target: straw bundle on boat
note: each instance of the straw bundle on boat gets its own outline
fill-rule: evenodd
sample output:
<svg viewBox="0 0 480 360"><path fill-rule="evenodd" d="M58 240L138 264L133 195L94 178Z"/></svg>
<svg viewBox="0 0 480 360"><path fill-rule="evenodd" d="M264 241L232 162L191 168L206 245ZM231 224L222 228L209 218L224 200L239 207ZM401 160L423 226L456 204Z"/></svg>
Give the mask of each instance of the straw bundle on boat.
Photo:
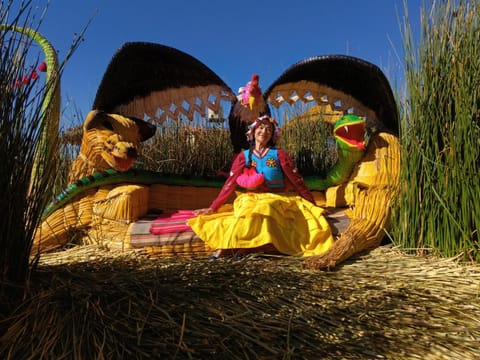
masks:
<svg viewBox="0 0 480 360"><path fill-rule="evenodd" d="M480 302L478 296L480 285L479 267L459 265L455 259L439 259L433 256L418 257L403 253L394 248L381 246L369 253L361 253L346 261L333 272L306 271L297 257L264 257L249 255L239 262L224 258L213 262L198 258L168 257L151 259L141 250L121 252L102 249L97 246L83 246L41 256L38 269L31 275L28 298L11 315L0 322L5 331L0 341L0 356L13 359L34 358L131 358L140 359L161 358L194 359L219 358L243 359L247 358L352 359L476 359L480 357Z"/></svg>
<svg viewBox="0 0 480 360"><path fill-rule="evenodd" d="M306 265L312 268L319 269L332 268L357 252L378 246L389 230L392 203L398 191L400 164L400 150L398 137L388 133L379 133L372 139L365 155L352 175L348 183L326 190L326 204L337 206L352 206L351 212L349 212L350 224L340 235L330 250L321 256L309 258Z"/></svg>
<svg viewBox="0 0 480 360"><path fill-rule="evenodd" d="M174 210L183 209L199 209L208 207L213 199L218 195L219 188L214 186L210 187L198 186L181 186L158 184L152 184L150 187L149 208L152 209Z"/></svg>

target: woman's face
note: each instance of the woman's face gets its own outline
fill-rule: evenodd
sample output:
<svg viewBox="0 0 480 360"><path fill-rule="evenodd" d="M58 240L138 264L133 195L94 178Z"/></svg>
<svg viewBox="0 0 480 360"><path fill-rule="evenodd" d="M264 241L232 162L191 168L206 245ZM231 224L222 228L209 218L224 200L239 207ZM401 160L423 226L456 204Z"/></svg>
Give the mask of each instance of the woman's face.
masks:
<svg viewBox="0 0 480 360"><path fill-rule="evenodd" d="M254 133L256 146L261 145L259 146L265 147L271 139L273 135L273 124L268 121L264 121L257 126Z"/></svg>

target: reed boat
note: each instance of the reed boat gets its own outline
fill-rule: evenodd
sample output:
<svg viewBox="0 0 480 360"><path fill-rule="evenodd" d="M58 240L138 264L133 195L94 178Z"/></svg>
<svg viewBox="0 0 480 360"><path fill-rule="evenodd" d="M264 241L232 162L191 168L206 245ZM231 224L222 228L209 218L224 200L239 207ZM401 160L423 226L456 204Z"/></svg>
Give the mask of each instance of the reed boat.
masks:
<svg viewBox="0 0 480 360"><path fill-rule="evenodd" d="M112 57L97 91L92 111L85 120L79 157L71 166L68 187L53 199L44 212L41 224L36 231L32 255L50 251L58 251L66 246L96 243L118 251L141 250L153 257L178 256L204 256L214 252L188 226L185 220L192 216L194 209L209 207L226 179L223 175L191 176L160 173L136 167L126 158L129 152L140 151L141 144L154 134L156 125L182 117L187 119L219 113L222 102L231 104L228 120L228 128L233 152L245 147L244 136L247 126L258 115L298 103L314 104L306 114L316 121L329 122L338 145L338 161L326 175L310 174L303 176L318 205L328 209L327 219L335 236L335 243L326 253L305 259L307 266L316 269L331 269L358 252L377 247L389 231L391 211L398 188L400 163L400 150L398 134L398 110L389 82L377 66L362 59L343 55L319 55L299 61L282 73L262 94L253 107L246 107L237 93L209 68L194 57L179 50L156 43L133 42L124 44ZM118 144L113 150L107 147L113 137ZM124 152L120 144L129 144Z"/></svg>

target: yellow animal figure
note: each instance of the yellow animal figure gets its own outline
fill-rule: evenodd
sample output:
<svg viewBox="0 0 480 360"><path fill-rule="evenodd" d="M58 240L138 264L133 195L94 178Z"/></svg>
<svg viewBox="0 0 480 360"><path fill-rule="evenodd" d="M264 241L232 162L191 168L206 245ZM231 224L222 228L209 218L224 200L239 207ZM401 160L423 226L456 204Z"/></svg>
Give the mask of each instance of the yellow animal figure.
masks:
<svg viewBox="0 0 480 360"><path fill-rule="evenodd" d="M152 137L156 130L155 126L137 118L124 116L116 114L109 114L102 111L92 110L87 116L83 126L83 134L80 151L77 159L73 161L68 178L69 183L73 182L83 177L91 175L95 172L102 171L110 168L121 171L125 171L131 168L139 153L139 149L140 143Z"/></svg>
<svg viewBox="0 0 480 360"><path fill-rule="evenodd" d="M102 187L85 192L82 196L56 211L43 221L35 236L32 253L53 250L66 244L71 238L88 236L88 231L100 224L104 217L126 223L131 221L147 211L147 191L144 186L124 185ZM68 177L69 183L74 183L79 179L90 176L96 172L112 169L123 171L130 169L140 152L140 144L154 135L156 127L138 118L106 113L102 111L93 110L87 116L83 126L83 135L79 155L72 163ZM114 204L106 205L111 198ZM136 202L132 204L132 197Z"/></svg>

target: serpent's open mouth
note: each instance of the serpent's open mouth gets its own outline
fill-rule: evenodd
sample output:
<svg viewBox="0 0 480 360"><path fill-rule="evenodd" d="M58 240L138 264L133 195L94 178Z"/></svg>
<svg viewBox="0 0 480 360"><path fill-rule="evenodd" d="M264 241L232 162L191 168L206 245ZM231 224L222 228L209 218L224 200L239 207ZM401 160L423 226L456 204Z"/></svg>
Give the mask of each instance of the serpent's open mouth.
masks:
<svg viewBox="0 0 480 360"><path fill-rule="evenodd" d="M338 141L340 141L346 144L359 150L365 150L365 140L364 136L365 132L365 120L360 122L345 123L335 128L334 134Z"/></svg>

